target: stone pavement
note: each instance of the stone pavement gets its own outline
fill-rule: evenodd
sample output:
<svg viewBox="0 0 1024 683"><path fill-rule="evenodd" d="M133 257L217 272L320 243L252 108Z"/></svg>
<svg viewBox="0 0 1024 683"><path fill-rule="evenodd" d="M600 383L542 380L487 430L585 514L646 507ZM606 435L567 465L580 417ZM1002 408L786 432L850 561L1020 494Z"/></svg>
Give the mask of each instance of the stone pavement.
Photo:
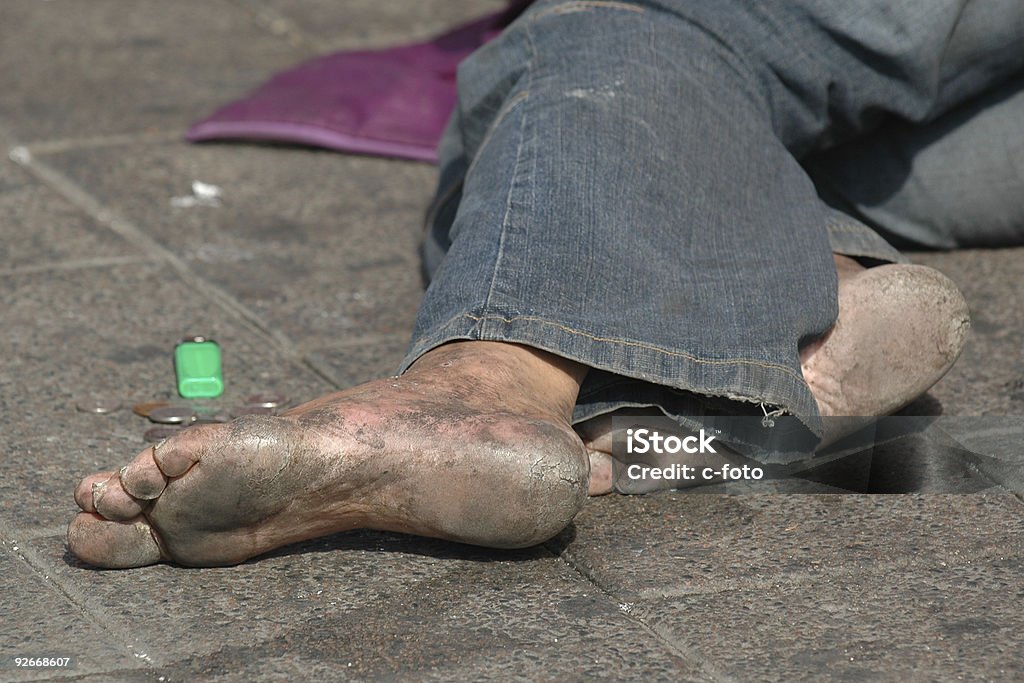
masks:
<svg viewBox="0 0 1024 683"><path fill-rule="evenodd" d="M288 548L239 567L197 570L162 566L119 572L89 570L66 554L63 530L75 511L70 491L82 473L116 467L140 448L144 421L125 409L103 417L75 412L74 396L96 389L132 402L172 392L171 348L183 334L206 333L222 342L229 400L272 386L300 400L390 372L402 354L421 292L416 251L420 216L432 189L432 167L287 147L183 144L186 125L274 72L325 51L419 39L501 4L496 0L134 0L5 0L0 7L0 144L0 523L0 680L170 681L359 680L577 680L591 678L698 681L799 680L1022 680L1024 521L1021 428L1024 401L1022 249L915 255L916 260L941 268L963 287L974 311L974 334L962 360L943 382L907 412L931 415L946 440L937 446L917 435L898 440L889 452L933 473L922 478L902 471L865 490L905 491L902 495L828 495L827 479L728 489L738 495L670 493L591 500L573 526L544 546L517 552L497 552L383 533L352 532ZM224 188L223 205L173 208L169 202L198 179ZM15 657L73 657L74 669L17 668Z"/></svg>

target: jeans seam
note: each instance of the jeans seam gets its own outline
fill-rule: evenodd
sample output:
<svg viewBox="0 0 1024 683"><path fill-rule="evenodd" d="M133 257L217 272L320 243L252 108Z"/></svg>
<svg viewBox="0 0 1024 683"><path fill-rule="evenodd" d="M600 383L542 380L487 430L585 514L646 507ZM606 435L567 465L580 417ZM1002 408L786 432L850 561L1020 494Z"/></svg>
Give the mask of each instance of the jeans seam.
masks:
<svg viewBox="0 0 1024 683"><path fill-rule="evenodd" d="M463 178L469 175L473 170L482 152L488 145L499 125L520 103L526 101L529 96L529 88L517 93L505 103L496 115L483 139L473 153L473 159L463 174ZM517 163L519 152L517 149Z"/></svg>
<svg viewBox="0 0 1024 683"><path fill-rule="evenodd" d="M498 244L491 279L485 300L484 306L488 308L492 306L499 274L503 259L512 211L513 197L516 190L517 182L520 173L523 149L526 145L527 112L523 111L519 132L520 138L517 146L514 166L512 170ZM513 105L521 101L526 101L533 84L536 58L536 50L530 33L528 29L525 33L529 51L529 59L525 67L528 74L525 89L513 97L507 108L510 112ZM476 152L475 159L480 157L480 149Z"/></svg>

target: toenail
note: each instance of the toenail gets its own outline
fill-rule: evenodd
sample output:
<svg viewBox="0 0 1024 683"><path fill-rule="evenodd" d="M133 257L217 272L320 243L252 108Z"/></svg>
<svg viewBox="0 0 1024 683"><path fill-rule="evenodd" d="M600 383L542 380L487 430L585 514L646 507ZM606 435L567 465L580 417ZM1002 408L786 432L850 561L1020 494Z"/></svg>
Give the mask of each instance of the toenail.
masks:
<svg viewBox="0 0 1024 683"><path fill-rule="evenodd" d="M106 481L102 482L94 482L92 485L92 491L93 507L97 506L104 496L107 483Z"/></svg>

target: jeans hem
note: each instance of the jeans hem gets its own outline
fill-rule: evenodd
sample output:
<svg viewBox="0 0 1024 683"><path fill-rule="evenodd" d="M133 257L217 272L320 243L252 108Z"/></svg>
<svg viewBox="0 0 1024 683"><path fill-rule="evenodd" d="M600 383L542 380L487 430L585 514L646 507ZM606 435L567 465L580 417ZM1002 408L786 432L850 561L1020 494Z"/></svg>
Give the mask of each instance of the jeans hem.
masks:
<svg viewBox="0 0 1024 683"><path fill-rule="evenodd" d="M515 343L543 350L611 374L705 397L770 406L796 416L814 433L821 434L821 419L816 402L798 369L761 360L740 358L704 358L682 351L663 348L639 341L603 337L537 316L513 316L464 313L456 316L414 341L398 372L403 373L423 354L447 342L463 340ZM624 400L622 408L631 402Z"/></svg>
<svg viewBox="0 0 1024 683"><path fill-rule="evenodd" d="M853 217L834 209L830 209L826 224L831 251L846 256L867 258L888 263L908 263L909 260L874 230Z"/></svg>

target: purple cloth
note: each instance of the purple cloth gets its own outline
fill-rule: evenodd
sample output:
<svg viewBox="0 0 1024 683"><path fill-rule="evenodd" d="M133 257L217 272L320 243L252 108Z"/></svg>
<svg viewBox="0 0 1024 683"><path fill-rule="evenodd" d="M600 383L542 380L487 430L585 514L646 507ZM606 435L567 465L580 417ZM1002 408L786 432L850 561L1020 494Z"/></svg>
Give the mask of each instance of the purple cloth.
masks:
<svg viewBox="0 0 1024 683"><path fill-rule="evenodd" d="M191 127L185 137L192 142L229 139L266 140L303 144L343 151L437 162L437 144L456 101L455 77L457 66L467 55L492 38L530 3L526 0L513 0L507 10L480 18L426 42L388 49L339 52L317 58L276 75L250 94L223 107Z"/></svg>

